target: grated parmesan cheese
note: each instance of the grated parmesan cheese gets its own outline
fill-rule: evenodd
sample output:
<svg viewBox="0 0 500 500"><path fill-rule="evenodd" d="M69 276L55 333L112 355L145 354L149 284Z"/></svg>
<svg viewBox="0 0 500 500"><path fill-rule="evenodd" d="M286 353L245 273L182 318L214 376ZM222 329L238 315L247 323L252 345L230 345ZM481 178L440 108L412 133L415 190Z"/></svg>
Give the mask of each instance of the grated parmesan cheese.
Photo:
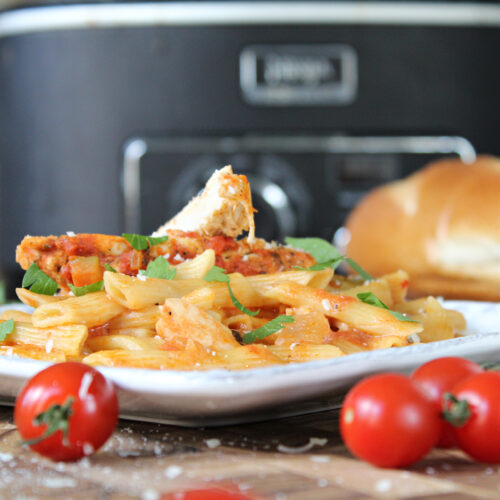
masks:
<svg viewBox="0 0 500 500"><path fill-rule="evenodd" d="M170 479L174 479L181 475L183 471L182 467L175 465L171 465L166 468L164 473L167 478Z"/></svg>
<svg viewBox="0 0 500 500"><path fill-rule="evenodd" d="M52 338L49 338L45 346L45 350L47 354L49 354L51 353L53 348L54 342Z"/></svg>
<svg viewBox="0 0 500 500"><path fill-rule="evenodd" d="M325 310L331 310L331 304L329 300L327 299L323 299L321 302L321 304Z"/></svg>
<svg viewBox="0 0 500 500"><path fill-rule="evenodd" d="M76 487L77 483L74 479L67 477L46 477L41 480L44 487L51 488L72 488Z"/></svg>
<svg viewBox="0 0 500 500"><path fill-rule="evenodd" d="M145 490L144 490L141 496L141 500L158 500L160 497L160 495L156 490L152 489L147 489Z"/></svg>
<svg viewBox="0 0 500 500"><path fill-rule="evenodd" d="M0 461L3 462L8 462L12 460L13 460L14 456L12 454L8 453L0 452Z"/></svg>
<svg viewBox="0 0 500 500"><path fill-rule="evenodd" d="M221 445L221 441L219 439L213 438L215 439L208 439L204 441L208 448L212 448L211 449L219 447Z"/></svg>
<svg viewBox="0 0 500 500"><path fill-rule="evenodd" d="M91 443L85 442L83 445L83 452L85 456L87 456L91 455L95 452L95 448L93 447Z"/></svg>
<svg viewBox="0 0 500 500"><path fill-rule="evenodd" d="M376 491L381 492L381 493L390 491L392 487L392 481L388 479L380 479L382 480L378 480L375 484L375 487Z"/></svg>

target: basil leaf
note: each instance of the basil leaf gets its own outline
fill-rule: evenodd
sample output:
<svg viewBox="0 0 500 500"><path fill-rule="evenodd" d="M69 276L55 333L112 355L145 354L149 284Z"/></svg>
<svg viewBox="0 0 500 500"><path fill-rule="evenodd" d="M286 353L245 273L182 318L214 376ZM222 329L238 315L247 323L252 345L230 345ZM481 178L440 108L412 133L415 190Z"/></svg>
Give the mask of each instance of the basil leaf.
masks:
<svg viewBox="0 0 500 500"><path fill-rule="evenodd" d="M150 236L146 236L146 238L150 246L154 246L165 242L168 241L169 237L168 236L156 237Z"/></svg>
<svg viewBox="0 0 500 500"><path fill-rule="evenodd" d="M330 260L325 262L315 264L307 268L306 268L299 266L294 266L295 269L313 271L320 271L325 269L331 267L335 270L345 259L342 257L338 257L340 258Z"/></svg>
<svg viewBox="0 0 500 500"><path fill-rule="evenodd" d="M0 341L4 341L6 337L14 331L15 323L13 319L8 319L10 320L5 321L2 323L0 323Z"/></svg>
<svg viewBox="0 0 500 500"><path fill-rule="evenodd" d="M122 237L126 239L131 246L136 250L143 250L147 249L150 245L153 246L164 242L168 240L168 236L161 237L143 236L138 234L124 233L123 232Z"/></svg>
<svg viewBox="0 0 500 500"><path fill-rule="evenodd" d="M214 282L212 281L220 282L224 282L229 283L230 279L225 270L219 267L214 265L207 273L203 279L208 282Z"/></svg>
<svg viewBox="0 0 500 500"><path fill-rule="evenodd" d="M335 260L342 257L340 251L327 241L321 238L314 237L300 238L286 237L285 242L292 247L304 250L312 256L319 263L323 263L328 261Z"/></svg>
<svg viewBox="0 0 500 500"><path fill-rule="evenodd" d="M157 278L162 279L171 280L175 277L177 269L169 264L169 263L164 257L160 256L153 261L149 262L146 270L140 270L138 274L144 276L151 278Z"/></svg>
<svg viewBox="0 0 500 500"><path fill-rule="evenodd" d="M365 280L373 280L374 278L353 260L349 258L342 256L340 252L329 242L320 238L296 238L286 237L285 242L295 248L302 249L314 257L317 263L308 268L304 268L296 265L295 269L315 271L319 271L329 267L335 269L344 261L361 276Z"/></svg>
<svg viewBox="0 0 500 500"><path fill-rule="evenodd" d="M213 266L207 273L203 279L208 282L214 282L212 281L227 283L229 292L233 305L242 312L248 315L253 317L260 313L260 309L255 312L248 309L242 304L238 300L235 296L231 288L230 283L230 279L225 270L217 266Z"/></svg>
<svg viewBox="0 0 500 500"><path fill-rule="evenodd" d="M91 293L103 290L104 286L103 280L97 282L79 287L69 284L68 285L73 294L78 297Z"/></svg>
<svg viewBox="0 0 500 500"><path fill-rule="evenodd" d="M395 318L401 321L411 322L418 323L418 322L410 319L401 313L394 311L390 310L377 296L371 292L364 292L362 293L358 293L357 296L360 301L370 305L388 310Z"/></svg>
<svg viewBox="0 0 500 500"><path fill-rule="evenodd" d="M132 246L133 249L138 250L144 250L148 248L148 242L145 236L140 235L136 234L124 233L123 232L122 237L126 239L128 243Z"/></svg>
<svg viewBox="0 0 500 500"><path fill-rule="evenodd" d="M234 294L232 290L229 282L227 282L228 288L229 293L234 306L242 312L248 315L253 317L259 314L260 313L260 309L254 312L248 309L242 304L238 301Z"/></svg>
<svg viewBox="0 0 500 500"><path fill-rule="evenodd" d="M353 269L357 272L359 276L366 281L370 281L376 279L372 276L351 258L344 258L345 262Z"/></svg>
<svg viewBox="0 0 500 500"><path fill-rule="evenodd" d="M54 295L59 287L57 283L40 269L35 263L32 263L26 272L23 278L22 285L23 288L29 288L32 292L45 295Z"/></svg>
<svg viewBox="0 0 500 500"><path fill-rule="evenodd" d="M117 270L112 267L112 266L107 263L104 264L105 269L111 272L116 273L117 273Z"/></svg>
<svg viewBox="0 0 500 500"><path fill-rule="evenodd" d="M283 328L284 324L288 323L292 323L296 320L292 316L286 315L280 315L265 324L261 327L243 335L243 343L246 344L262 339L272 334L277 332Z"/></svg>

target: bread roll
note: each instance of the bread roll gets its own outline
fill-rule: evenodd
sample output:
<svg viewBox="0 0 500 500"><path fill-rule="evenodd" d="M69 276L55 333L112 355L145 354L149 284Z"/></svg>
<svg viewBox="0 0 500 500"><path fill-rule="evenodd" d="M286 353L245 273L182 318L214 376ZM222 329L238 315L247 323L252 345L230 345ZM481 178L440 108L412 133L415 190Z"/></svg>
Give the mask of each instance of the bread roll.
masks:
<svg viewBox="0 0 500 500"><path fill-rule="evenodd" d="M410 274L410 293L415 296L428 294L439 295L449 298L458 298L500 301L500 160L483 155L472 164L466 164L457 159L444 160L433 163L403 180L384 185L368 194L352 212L345 223L351 236L345 253L374 275L382 275L402 268Z"/></svg>

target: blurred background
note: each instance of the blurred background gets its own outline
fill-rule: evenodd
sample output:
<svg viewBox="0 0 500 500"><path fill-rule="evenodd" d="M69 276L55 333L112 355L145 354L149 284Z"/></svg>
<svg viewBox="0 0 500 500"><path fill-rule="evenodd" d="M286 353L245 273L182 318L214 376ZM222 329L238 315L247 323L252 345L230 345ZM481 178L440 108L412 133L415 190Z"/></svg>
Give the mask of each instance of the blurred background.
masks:
<svg viewBox="0 0 500 500"><path fill-rule="evenodd" d="M15 262L15 247L25 235L63 234L67 231L115 233L125 232L149 233L174 214L199 191L212 171L227 164L250 178L257 214L257 235L280 240L286 235L317 235L331 240L348 212L370 188L409 174L434 158L455 155L470 163L478 153L499 154L500 7L497 2L249 2L222 2L113 2L1 1L0 20L0 269L9 291L19 284L21 275Z"/></svg>

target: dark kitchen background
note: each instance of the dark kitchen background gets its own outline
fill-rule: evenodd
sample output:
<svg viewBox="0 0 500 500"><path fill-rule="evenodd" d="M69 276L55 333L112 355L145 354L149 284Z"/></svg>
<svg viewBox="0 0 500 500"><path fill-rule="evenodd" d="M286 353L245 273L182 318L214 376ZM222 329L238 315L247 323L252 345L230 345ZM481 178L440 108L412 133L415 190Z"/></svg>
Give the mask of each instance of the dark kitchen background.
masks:
<svg viewBox="0 0 500 500"><path fill-rule="evenodd" d="M318 235L330 240L356 202L373 186L408 174L436 157L456 155L469 162L479 153L500 154L499 134L500 42L500 5L496 2L228 2L88 2L3 2L0 20L0 264L9 291L19 284L20 273L15 262L15 247L24 235L63 234L67 231L115 233L127 232L150 233L195 195L213 170L227 164L250 178L257 214L257 235L270 239L281 239L286 235Z"/></svg>

